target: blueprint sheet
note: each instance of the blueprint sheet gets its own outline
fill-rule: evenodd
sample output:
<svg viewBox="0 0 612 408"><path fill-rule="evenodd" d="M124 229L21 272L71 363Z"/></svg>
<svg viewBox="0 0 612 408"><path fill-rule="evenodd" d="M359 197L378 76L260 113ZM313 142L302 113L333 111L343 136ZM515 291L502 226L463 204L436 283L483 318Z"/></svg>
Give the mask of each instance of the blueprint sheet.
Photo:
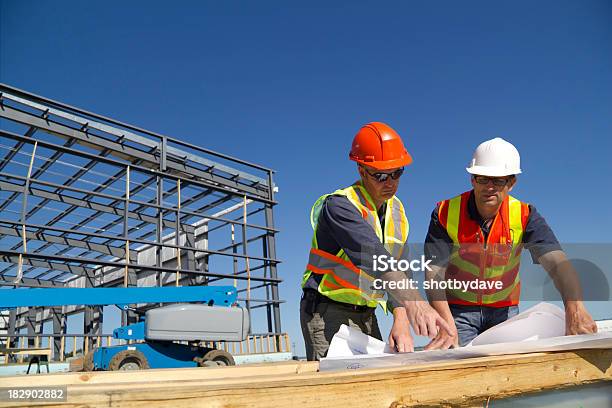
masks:
<svg viewBox="0 0 612 408"><path fill-rule="evenodd" d="M357 330L343 325L332 340L327 356L320 361L320 371L369 368L378 368L457 360L480 357L552 351L603 348L612 348L612 333L608 332L593 334L565 336L564 312L556 306L545 303L541 303L482 333L467 346L455 349L446 350L419 351L412 353L393 353L387 344L364 334Z"/></svg>

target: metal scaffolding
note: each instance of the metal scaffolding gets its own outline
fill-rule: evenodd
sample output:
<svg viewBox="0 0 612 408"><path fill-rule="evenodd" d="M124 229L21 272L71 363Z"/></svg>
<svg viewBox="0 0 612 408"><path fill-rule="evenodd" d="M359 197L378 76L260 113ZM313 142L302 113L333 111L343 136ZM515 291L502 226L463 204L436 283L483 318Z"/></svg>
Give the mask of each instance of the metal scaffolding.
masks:
<svg viewBox="0 0 612 408"><path fill-rule="evenodd" d="M271 169L202 148L5 85L0 84L0 290L12 290L30 287L96 287L231 284L238 288L239 298L252 314L260 312L268 327L254 328L261 333L281 334L277 264L273 210L275 188ZM53 322L53 335L66 334L66 316L84 312L83 335L101 335L102 307L63 306L59 308L22 308L11 311L8 317L8 334L40 335L44 322ZM134 320L134 314L124 313L124 324ZM152 305L134 305L140 311Z"/></svg>

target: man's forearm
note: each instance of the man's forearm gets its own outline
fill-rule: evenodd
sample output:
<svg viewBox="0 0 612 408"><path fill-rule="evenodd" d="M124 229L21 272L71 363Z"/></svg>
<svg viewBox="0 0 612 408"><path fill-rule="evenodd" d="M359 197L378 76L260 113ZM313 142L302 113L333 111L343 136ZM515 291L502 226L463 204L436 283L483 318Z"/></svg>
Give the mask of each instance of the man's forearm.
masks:
<svg viewBox="0 0 612 408"><path fill-rule="evenodd" d="M583 298L582 291L578 275L572 264L567 258L563 251L557 250L546 253L538 259L540 263L549 274L561 296L565 305L570 306L578 303L582 303Z"/></svg>
<svg viewBox="0 0 612 408"><path fill-rule="evenodd" d="M405 273L397 271L393 271L384 273L381 278L386 289L388 296L394 300L398 304L409 301L424 301L417 288L412 288L398 289L398 284L408 278ZM397 283L393 285L388 284L391 282Z"/></svg>
<svg viewBox="0 0 612 408"><path fill-rule="evenodd" d="M453 317L448 304L446 296L446 291L442 289L436 289L427 291L427 296L431 305L440 315L443 318L447 321L452 321ZM426 278L430 281L439 281L444 279L446 267L431 265L430 267L431 271L426 272Z"/></svg>
<svg viewBox="0 0 612 408"><path fill-rule="evenodd" d="M394 282L398 283L403 280L407 279L407 277L404 273L396 271L391 272L387 272L380 277L385 283L389 297L393 299L398 305L405 301L425 301L421 295L417 287L402 289L390 289L390 287L398 287L393 285L389 285L389 282ZM435 301L443 311L444 306L442 305L446 304L446 310L450 314L446 299L446 291L443 289L432 289L426 291L427 297L432 305L433 307ZM427 280L435 280L439 281L444 279L446 267L430 265L431 271L427 271L425 276Z"/></svg>
<svg viewBox="0 0 612 408"><path fill-rule="evenodd" d="M430 289L426 291L427 297L431 304L434 305L433 303L438 301L446 303L447 299L445 289L439 289L440 285L431 285L431 283L428 287L437 289ZM437 282L443 281L445 276L446 270L446 266L429 265L430 270L425 273L425 278L430 282L436 281Z"/></svg>

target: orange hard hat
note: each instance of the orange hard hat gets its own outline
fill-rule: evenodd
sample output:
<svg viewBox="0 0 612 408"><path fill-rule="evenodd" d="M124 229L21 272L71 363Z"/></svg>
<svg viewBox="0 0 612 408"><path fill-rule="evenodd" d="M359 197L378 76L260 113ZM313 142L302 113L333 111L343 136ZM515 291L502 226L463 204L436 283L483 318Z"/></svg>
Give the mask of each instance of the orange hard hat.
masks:
<svg viewBox="0 0 612 408"><path fill-rule="evenodd" d="M361 128L354 138L349 156L350 159L364 165L381 170L385 170L403 167L412 163L412 158L406 149L399 135L389 126L381 122L373 122L365 125Z"/></svg>

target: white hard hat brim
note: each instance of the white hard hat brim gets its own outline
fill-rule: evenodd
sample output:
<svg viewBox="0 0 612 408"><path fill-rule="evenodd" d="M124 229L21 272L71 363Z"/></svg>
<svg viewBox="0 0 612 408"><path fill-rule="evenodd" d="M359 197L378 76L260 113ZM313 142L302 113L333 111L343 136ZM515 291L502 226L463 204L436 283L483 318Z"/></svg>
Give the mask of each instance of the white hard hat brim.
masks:
<svg viewBox="0 0 612 408"><path fill-rule="evenodd" d="M520 174L522 170L518 169L512 170L500 167L478 166L473 166L466 168L467 172L473 175L479 175L493 177L502 177L512 175Z"/></svg>

